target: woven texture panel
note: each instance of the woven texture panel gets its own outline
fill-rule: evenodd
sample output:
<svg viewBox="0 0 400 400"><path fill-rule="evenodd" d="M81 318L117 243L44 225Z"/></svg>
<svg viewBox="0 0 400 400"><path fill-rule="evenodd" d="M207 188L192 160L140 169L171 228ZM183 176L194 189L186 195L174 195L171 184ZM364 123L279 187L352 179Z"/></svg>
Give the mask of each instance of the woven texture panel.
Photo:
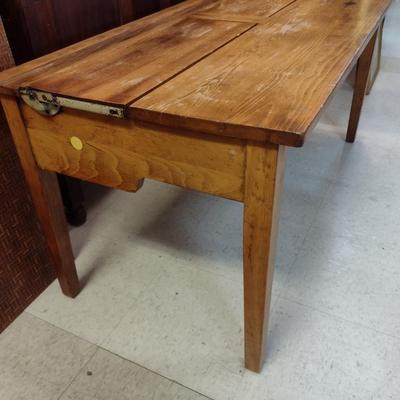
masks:
<svg viewBox="0 0 400 400"><path fill-rule="evenodd" d="M55 278L54 270L50 262L44 238L39 227L35 211L33 207L10 133L3 112L0 106L0 332L6 328ZM13 63L0 18L0 70L11 66Z"/></svg>

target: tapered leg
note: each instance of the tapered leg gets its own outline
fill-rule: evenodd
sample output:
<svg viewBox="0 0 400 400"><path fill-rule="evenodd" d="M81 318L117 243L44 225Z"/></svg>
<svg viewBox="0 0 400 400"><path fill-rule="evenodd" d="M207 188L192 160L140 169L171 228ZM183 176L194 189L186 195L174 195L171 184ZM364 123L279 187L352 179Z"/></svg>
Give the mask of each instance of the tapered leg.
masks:
<svg viewBox="0 0 400 400"><path fill-rule="evenodd" d="M353 97L347 133L346 140L347 142L354 143L359 121L367 85L371 63L375 46L377 31L376 31L361 55L357 63L356 74Z"/></svg>
<svg viewBox="0 0 400 400"><path fill-rule="evenodd" d="M244 214L244 305L245 329L245 368L258 372L262 369L265 336L267 331L273 274L279 211L280 195L284 173L285 153L285 147L272 144L260 144L249 142L247 146L247 159L245 185Z"/></svg>
<svg viewBox="0 0 400 400"><path fill-rule="evenodd" d="M56 269L59 282L64 294L71 297L75 297L79 291L79 283L67 227L64 214L59 188L55 174L43 171L38 168L34 158L21 114L19 108L17 100L11 97L3 97L1 100L5 113L25 175L26 181L30 189L33 200L43 232L46 238L51 257Z"/></svg>

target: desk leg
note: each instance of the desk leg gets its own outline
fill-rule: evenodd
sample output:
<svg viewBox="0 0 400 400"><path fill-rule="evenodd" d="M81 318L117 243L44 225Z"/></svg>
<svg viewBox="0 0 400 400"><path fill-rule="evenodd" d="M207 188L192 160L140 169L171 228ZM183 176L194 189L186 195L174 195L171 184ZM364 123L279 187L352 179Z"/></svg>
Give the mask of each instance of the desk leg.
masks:
<svg viewBox="0 0 400 400"><path fill-rule="evenodd" d="M357 63L356 74L353 97L347 133L346 141L352 144L355 140L356 134L360 117L361 111L368 82L369 73L373 55L378 31L376 31L361 55Z"/></svg>
<svg viewBox="0 0 400 400"><path fill-rule="evenodd" d="M77 274L68 231L65 219L60 193L55 174L43 171L38 168L34 158L21 114L16 99L11 97L3 97L1 100L20 160L25 175L44 235L45 235L52 260L55 266L60 285L64 294L71 297L75 297L79 291L79 282Z"/></svg>
<svg viewBox="0 0 400 400"><path fill-rule="evenodd" d="M264 338L267 332L273 274L280 201L280 194L284 175L285 153L285 147L272 144L258 144L250 142L247 144L246 159L246 173L244 209L244 300L245 336L245 367L256 372L261 370L263 361L264 343Z"/></svg>

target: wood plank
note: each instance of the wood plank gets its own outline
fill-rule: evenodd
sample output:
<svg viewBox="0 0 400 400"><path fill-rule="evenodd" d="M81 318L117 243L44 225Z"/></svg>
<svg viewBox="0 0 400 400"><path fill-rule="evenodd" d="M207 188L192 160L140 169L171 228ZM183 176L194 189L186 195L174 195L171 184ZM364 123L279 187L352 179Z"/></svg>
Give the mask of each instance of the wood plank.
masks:
<svg viewBox="0 0 400 400"><path fill-rule="evenodd" d="M207 11L197 13L196 16L213 19L235 21L259 23L262 23L267 21L269 17L276 13L296 0L219 0L213 5L209 7Z"/></svg>
<svg viewBox="0 0 400 400"><path fill-rule="evenodd" d="M188 0L178 5L141 19L111 30L52 53L9 70L0 74L0 93L15 95L19 87L28 85L30 81L56 73L56 71L81 60L91 55L100 53L128 40L147 33L157 31L157 29L175 24L194 13L206 9L217 0ZM115 54L116 58L114 62L118 62L118 54ZM102 62L100 56L98 62Z"/></svg>
<svg viewBox="0 0 400 400"><path fill-rule="evenodd" d="M299 0L269 19L268 23L258 25L221 49L131 105L132 117L147 121L152 121L162 125L204 131L210 133L246 137L251 134L274 143L301 147L305 135L313 125L330 96L359 56L382 18L391 0L339 1Z"/></svg>
<svg viewBox="0 0 400 400"><path fill-rule="evenodd" d="M15 98L3 96L1 101L16 147L23 169L27 183L30 189L32 197L44 235L45 235L50 254L55 267L60 285L64 294L71 297L75 297L80 290L79 283L67 227L60 193L55 174L39 170L33 155L31 147L17 101Z"/></svg>
<svg viewBox="0 0 400 400"><path fill-rule="evenodd" d="M55 70L42 77L24 82L22 85L76 98L91 100L98 102L113 103L124 105L140 97L214 51L250 28L249 24L201 19L189 17L172 22L166 22L149 30L145 29L141 32L99 51L95 52Z"/></svg>
<svg viewBox="0 0 400 400"><path fill-rule="evenodd" d="M137 124L129 120L116 120L102 116L69 110L51 118L40 115L24 104L22 110L35 157L39 165L43 169L60 173L103 185L129 191L137 191L141 179L148 178L236 200L243 200L245 147L242 141L233 139L223 141L214 136L188 132L178 133ZM71 144L72 136L81 141L81 149L76 150Z"/></svg>

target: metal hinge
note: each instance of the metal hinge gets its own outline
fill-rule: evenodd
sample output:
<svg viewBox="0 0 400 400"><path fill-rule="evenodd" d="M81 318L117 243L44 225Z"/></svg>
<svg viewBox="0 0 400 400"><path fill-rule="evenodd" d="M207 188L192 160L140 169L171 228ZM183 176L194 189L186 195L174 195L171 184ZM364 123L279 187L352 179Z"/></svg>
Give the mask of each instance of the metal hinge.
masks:
<svg viewBox="0 0 400 400"><path fill-rule="evenodd" d="M21 97L25 103L41 114L49 116L53 116L59 113L62 107L70 108L109 116L117 118L124 118L124 108L122 107L106 105L83 100L79 100L67 97L65 97L38 90L29 88L21 88L19 91Z"/></svg>

